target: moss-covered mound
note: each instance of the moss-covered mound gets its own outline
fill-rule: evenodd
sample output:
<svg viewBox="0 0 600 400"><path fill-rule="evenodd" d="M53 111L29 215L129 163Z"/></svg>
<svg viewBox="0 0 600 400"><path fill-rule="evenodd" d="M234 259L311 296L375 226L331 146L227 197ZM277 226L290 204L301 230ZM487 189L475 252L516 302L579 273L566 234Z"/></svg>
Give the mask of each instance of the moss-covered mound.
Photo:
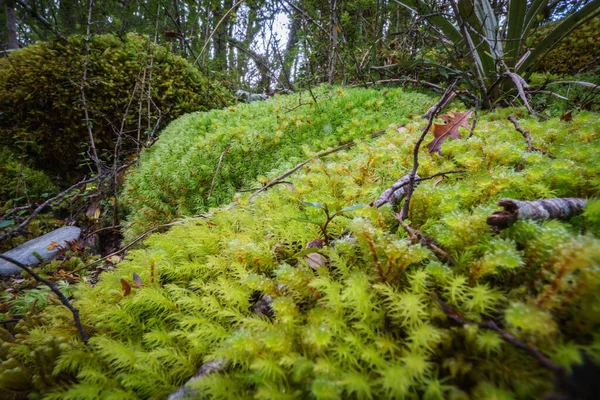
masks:
<svg viewBox="0 0 600 400"><path fill-rule="evenodd" d="M222 107L230 102L231 97L218 82L209 80L183 58L173 55L164 47L154 46L143 36L129 35L121 39L113 35L94 36L90 43L89 61L85 91L96 145L103 159L109 160L104 151L113 152L115 139L125 117L123 131L126 136L122 142L125 151L136 144L132 138L146 142L147 136L154 127L184 113ZM9 57L0 58L0 145L12 147L23 146L44 169L62 173L78 168L82 159L79 154L89 150L89 141L80 89L86 51L83 38L74 36L65 41L39 43L11 53ZM147 92L151 93L152 101L148 100ZM138 124L142 125L138 138Z"/></svg>
<svg viewBox="0 0 600 400"><path fill-rule="evenodd" d="M267 181L265 175L272 171L280 171L292 167L317 151L342 144L396 124L407 122L414 115L421 115L434 100L427 95L395 89L384 91L344 88L332 92L322 88L315 91L316 103L308 93L292 96L279 96L260 103L243 104L227 109L187 115L171 123L161 134L160 140L142 156L140 164L128 177L122 199L129 210L126 238L130 239L150 227L171 221L176 217L196 215L205 211L210 206L216 206L229 202L236 191L249 186L255 187ZM276 176L273 172L269 178Z"/></svg>
<svg viewBox="0 0 600 400"><path fill-rule="evenodd" d="M537 71L563 75L571 75L595 60L600 56L600 47L598 44L600 41L600 17L596 17L567 36L538 64ZM534 48L536 43L543 39L549 32L557 26L560 22L555 22L541 28L535 32L529 40L529 44Z"/></svg>
<svg viewBox="0 0 600 400"><path fill-rule="evenodd" d="M150 236L144 249L132 251L116 271L103 274L97 286L81 285L75 297L86 329L92 336L89 348L80 343L67 308L54 306L19 323L17 337L3 336L0 386L5 390L29 392L33 381L36 393L50 399L163 399L201 370L201 376L188 384L190 398L245 399L423 398L428 399L539 399L551 390L556 377L529 353L504 340L498 333L473 324L455 325L442 308L440 300L450 306L454 317L473 322L494 321L499 327L569 371L586 359L600 363L600 203L591 199L583 215L566 221L520 222L496 235L485 224L500 198L530 199L565 196L592 198L600 193L600 115L582 112L569 123L555 119L542 123L521 119L522 128L530 130L535 145L551 152L556 158L525 151L526 143L506 119L510 109L482 116L472 138L445 142L443 156L421 151L420 176L461 168L467 171L438 182L424 181L417 187L412 203L411 224L443 245L457 262L453 267L438 260L427 248L411 244L388 206L354 208L335 217L325 230L332 240L315 254L302 250L320 236L326 218L321 205L333 211L373 201L412 166L412 149L425 121L415 121L402 130L390 128L385 136L311 163L288 179L292 185L279 185L251 200L243 194L230 209L213 209L207 217L190 220L166 233ZM134 287L133 273L140 275L142 287ZM373 109L371 119L381 118Z"/></svg>

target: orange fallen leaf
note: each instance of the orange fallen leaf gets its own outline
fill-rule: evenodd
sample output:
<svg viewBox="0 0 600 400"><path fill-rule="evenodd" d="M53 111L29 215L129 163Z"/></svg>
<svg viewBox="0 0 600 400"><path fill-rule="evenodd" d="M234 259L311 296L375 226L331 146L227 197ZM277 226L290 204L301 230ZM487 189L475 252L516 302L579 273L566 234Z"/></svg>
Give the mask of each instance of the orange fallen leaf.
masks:
<svg viewBox="0 0 600 400"><path fill-rule="evenodd" d="M54 241L51 241L51 244L47 246L47 249L50 250L54 250L55 248L60 246L60 244Z"/></svg>
<svg viewBox="0 0 600 400"><path fill-rule="evenodd" d="M458 130L461 126L470 130L471 127L467 120L471 118L472 111L468 110L464 112L456 112L458 113L451 112L448 114L441 115L439 118L443 119L447 123L443 124L434 124L433 134L435 139L427 145L430 152L440 152L442 144L446 138L451 137L455 139L461 139L462 135Z"/></svg>
<svg viewBox="0 0 600 400"><path fill-rule="evenodd" d="M124 292L124 297L127 297L131 292L132 285L126 280L121 278L121 283L122 289Z"/></svg>

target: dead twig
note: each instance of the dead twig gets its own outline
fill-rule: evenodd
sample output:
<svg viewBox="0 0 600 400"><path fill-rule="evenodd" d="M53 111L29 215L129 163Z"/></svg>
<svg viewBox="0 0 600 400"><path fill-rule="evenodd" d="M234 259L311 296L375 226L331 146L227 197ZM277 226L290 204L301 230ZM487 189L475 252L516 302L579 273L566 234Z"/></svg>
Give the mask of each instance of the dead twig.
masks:
<svg viewBox="0 0 600 400"><path fill-rule="evenodd" d="M54 202L61 199L73 190L78 187L96 181L100 177L94 177L89 179L85 179L77 183L53 197L47 200L43 203L35 208L35 209L28 218L23 221L18 227L11 231L4 234L0 235L0 242L1 242L23 231L23 230L31 221L37 214Z"/></svg>
<svg viewBox="0 0 600 400"><path fill-rule="evenodd" d="M474 324L481 328L495 331L506 342L526 352L538 360L542 366L554 372L555 374L563 376L567 375L566 370L546 356L537 348L521 341L511 334L501 329L493 320L478 323L466 320L449 305L443 301L437 296L437 295L433 294L436 300L446 315L449 320L458 325L467 325Z"/></svg>
<svg viewBox="0 0 600 400"><path fill-rule="evenodd" d="M450 84L434 107L432 112L429 117L428 122L416 144L415 145L413 153L413 168L410 174L410 180L408 185L406 199L401 214L396 217L403 221L408 218L408 213L411 199L414 189L415 179L419 165L418 154L419 149L433 123L434 118L438 114L445 102L447 97L451 95L459 80L455 80L451 85Z"/></svg>
<svg viewBox="0 0 600 400"><path fill-rule="evenodd" d="M87 26L85 40L85 57L83 65L83 70L80 89L82 104L84 111L86 127L88 132L90 147L92 151L91 157L96 166L98 175L100 175L102 166L96 148L91 123L85 91L90 53L90 47L89 43L91 39L90 29L92 22L92 12L94 0L90 0L89 3Z"/></svg>
<svg viewBox="0 0 600 400"><path fill-rule="evenodd" d="M515 116L510 115L507 119L514 124L515 128L525 139L527 143L527 152L539 152L547 156L552 159L556 158L550 153L542 149L533 146L532 140L529 131L523 130L520 126L518 122L514 117Z"/></svg>
<svg viewBox="0 0 600 400"><path fill-rule="evenodd" d="M249 196L250 199L256 196L260 193L270 188L294 173L304 166L312 161L354 146L356 144L356 140L352 140L347 143L331 150L326 151L318 154L306 160L299 164L295 167L287 171L274 179L273 180L257 190L256 192ZM369 135L371 139L379 137L385 134L387 132L384 130L380 130Z"/></svg>
<svg viewBox="0 0 600 400"><path fill-rule="evenodd" d="M56 285L50 281L42 277L36 273L31 269L18 261L4 255L0 254L0 258L17 266L25 271L30 275L37 281L46 285L55 293L63 305L64 305L72 312L74 320L75 325L83 341L86 345L88 342L88 337L83 328L79 316L79 312L69 301Z"/></svg>
<svg viewBox="0 0 600 400"><path fill-rule="evenodd" d="M87 269L92 266L108 259L114 256L118 255L128 249L151 233L159 229L173 226L182 224L186 221L176 221L170 223L156 226L149 229L144 232L132 241L118 250L88 264L82 267L70 272L72 274ZM199 216L199 218L203 216Z"/></svg>
<svg viewBox="0 0 600 400"><path fill-rule="evenodd" d="M242 193L245 192L253 192L262 189L262 187L258 187L260 188L254 188L238 190L238 192ZM272 185L281 184L287 184L291 185L293 183L289 181L279 181L277 182L276 182Z"/></svg>

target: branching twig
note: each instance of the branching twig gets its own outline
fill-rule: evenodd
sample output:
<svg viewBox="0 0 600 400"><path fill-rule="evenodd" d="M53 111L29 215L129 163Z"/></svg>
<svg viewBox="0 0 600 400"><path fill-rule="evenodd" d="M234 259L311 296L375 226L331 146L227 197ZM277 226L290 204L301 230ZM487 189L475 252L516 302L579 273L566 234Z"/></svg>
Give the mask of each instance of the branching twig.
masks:
<svg viewBox="0 0 600 400"><path fill-rule="evenodd" d="M87 344L88 342L88 337L83 328L79 316L79 312L69 301L56 285L50 281L42 277L36 273L31 269L18 261L4 255L0 254L0 258L17 266L25 271L32 276L35 280L48 286L57 296L63 305L64 305L72 312L74 320L75 325L84 343Z"/></svg>
<svg viewBox="0 0 600 400"><path fill-rule="evenodd" d="M466 320L449 305L443 301L436 295L435 296L436 300L446 315L448 319L458 325L475 324L481 328L495 331L506 342L528 353L539 361L541 365L557 374L562 376L566 375L566 370L562 367L543 354L539 349L521 341L511 334L503 330L497 325L495 321L487 321L478 323Z"/></svg>
<svg viewBox="0 0 600 400"><path fill-rule="evenodd" d="M532 140L529 131L523 130L520 126L518 122L514 117L515 116L510 115L507 119L514 124L515 128L525 139L527 143L527 152L533 152L531 151L539 152L547 156L552 159L556 158L552 154L542 149L533 146Z"/></svg>
<svg viewBox="0 0 600 400"><path fill-rule="evenodd" d="M408 214L411 198L414 190L415 178L419 165L418 155L419 149L433 123L434 118L438 114L446 99L452 93L458 82L456 79L446 90L434 107L429 117L428 122L416 144L415 145L413 153L413 168L410 174L410 181L407 190L406 199L401 214L396 217L403 221L408 218Z"/></svg>
<svg viewBox="0 0 600 400"><path fill-rule="evenodd" d="M250 199L256 196L260 193L266 190L275 185L282 180L293 174L305 165L312 161L340 151L346 149L353 147L356 143L355 139L345 144L331 150L326 151L318 154L306 160L299 164L295 167L287 171L271 181L264 186L258 189L256 192L249 196ZM370 138L376 138L385 134L387 132L384 130L380 130L370 135Z"/></svg>
<svg viewBox="0 0 600 400"><path fill-rule="evenodd" d="M87 27L85 41L85 58L84 60L82 77L80 89L85 118L86 125L88 132L89 139L92 152L92 160L96 165L98 175L101 175L101 166L94 140L94 137L90 120L85 90L85 86L87 77L90 49L89 43L90 41L90 32L93 4L94 0L89 0L89 7L87 23Z"/></svg>
<svg viewBox="0 0 600 400"><path fill-rule="evenodd" d="M173 226L182 224L186 221L176 221L170 223L156 226L149 229L144 232L132 241L118 250L88 264L82 267L70 272L72 274L88 268L98 263L106 260L123 252L144 238L151 233L159 229Z"/></svg>

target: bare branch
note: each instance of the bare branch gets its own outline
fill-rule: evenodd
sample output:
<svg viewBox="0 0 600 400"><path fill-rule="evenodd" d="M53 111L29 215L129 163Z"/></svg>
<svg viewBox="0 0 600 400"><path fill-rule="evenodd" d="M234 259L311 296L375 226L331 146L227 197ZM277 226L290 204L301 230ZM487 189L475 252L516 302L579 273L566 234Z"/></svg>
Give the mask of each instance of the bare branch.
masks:
<svg viewBox="0 0 600 400"><path fill-rule="evenodd" d="M88 342L88 337L83 328L79 316L79 312L69 301L56 285L50 281L42 277L36 273L31 269L18 261L4 255L0 254L0 258L4 260L13 264L22 269L32 276L35 280L48 286L57 296L63 305L64 305L72 312L74 320L75 325L83 341L86 345Z"/></svg>

